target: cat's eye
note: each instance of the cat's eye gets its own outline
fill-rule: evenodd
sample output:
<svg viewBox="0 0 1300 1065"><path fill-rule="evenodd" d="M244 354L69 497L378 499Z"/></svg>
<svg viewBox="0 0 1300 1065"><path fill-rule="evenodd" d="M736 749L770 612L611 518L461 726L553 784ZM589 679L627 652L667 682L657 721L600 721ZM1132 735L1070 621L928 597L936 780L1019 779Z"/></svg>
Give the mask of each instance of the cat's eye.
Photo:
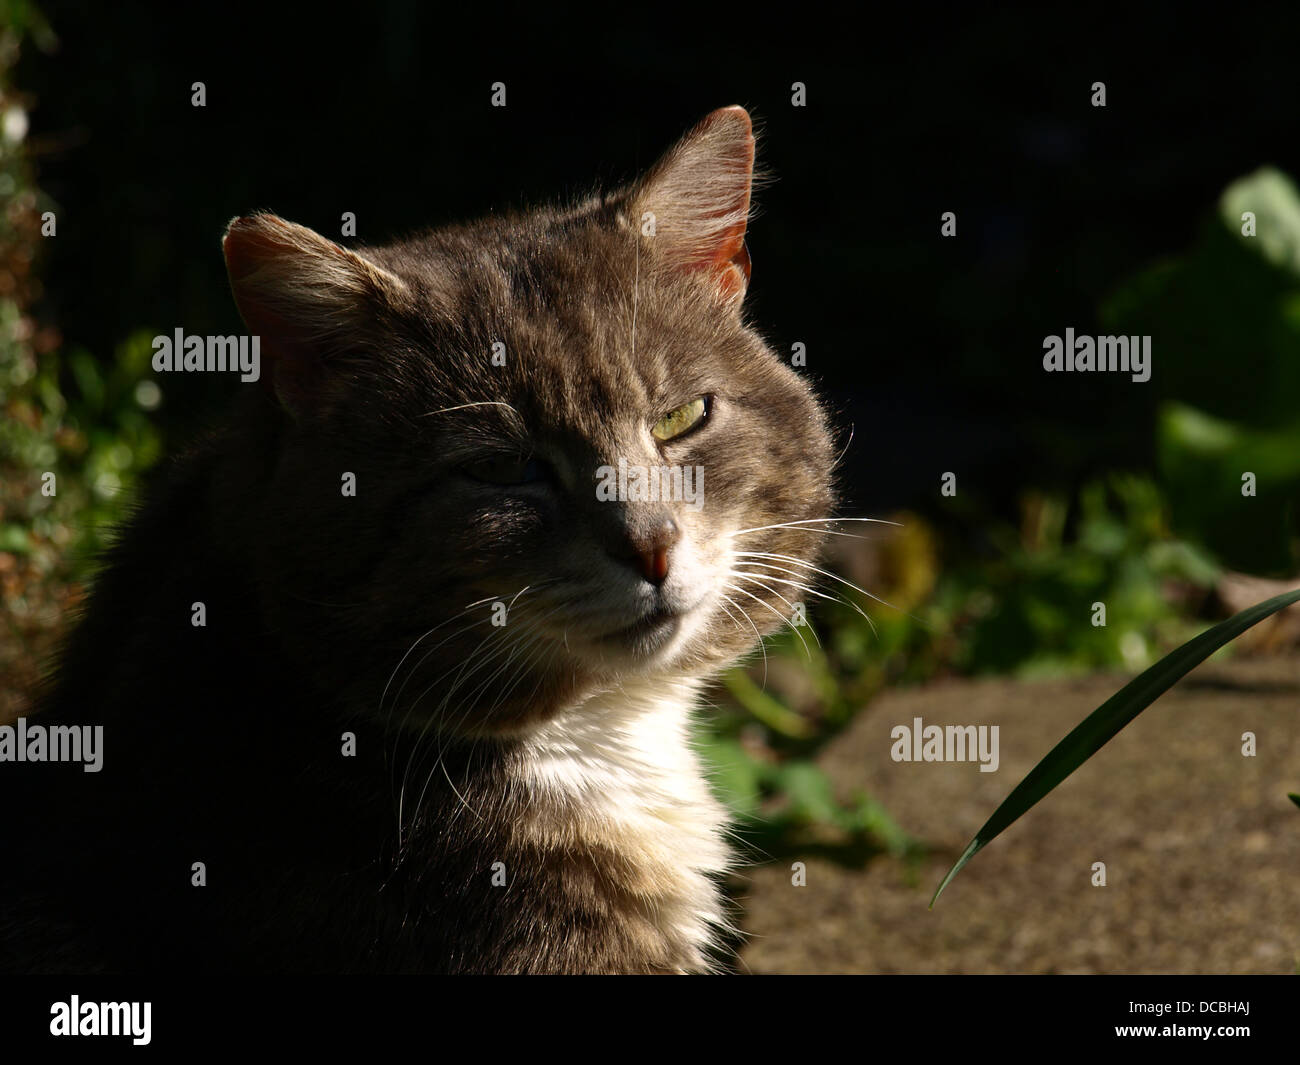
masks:
<svg viewBox="0 0 1300 1065"><path fill-rule="evenodd" d="M657 422L652 429L652 435L661 442L667 442L681 437L702 425L708 415L710 407L709 397L701 396L671 411Z"/></svg>
<svg viewBox="0 0 1300 1065"><path fill-rule="evenodd" d="M473 480L496 485L517 485L537 482L546 478L547 468L543 462L533 457L502 454L479 459L460 466L461 471Z"/></svg>

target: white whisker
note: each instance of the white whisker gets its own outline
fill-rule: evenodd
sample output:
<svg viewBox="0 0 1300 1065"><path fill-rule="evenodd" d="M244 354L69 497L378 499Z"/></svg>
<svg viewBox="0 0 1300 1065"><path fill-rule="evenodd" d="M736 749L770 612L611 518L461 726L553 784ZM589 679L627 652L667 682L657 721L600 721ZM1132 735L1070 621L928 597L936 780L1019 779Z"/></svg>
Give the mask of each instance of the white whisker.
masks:
<svg viewBox="0 0 1300 1065"><path fill-rule="evenodd" d="M736 608L750 625L754 632L758 642L758 646L763 655L764 671L764 675L763 686L766 687L767 671L768 667L767 662L767 657L762 635L746 611L737 603L724 594L719 593L722 600L730 604Z"/></svg>
<svg viewBox="0 0 1300 1065"><path fill-rule="evenodd" d="M784 603L794 612L794 605L777 591L753 574L732 570L729 575L735 577L748 580L770 592ZM810 651L800 631L800 627L791 618L786 620L788 625L795 633L803 644L807 655L811 661ZM820 641L815 631L813 631L814 638L820 648ZM768 578L774 580L780 580L777 578Z"/></svg>
<svg viewBox="0 0 1300 1065"><path fill-rule="evenodd" d="M905 613L901 609L873 594L859 587L852 582L838 575L814 565L806 560L778 553L740 551L734 553L739 557L769 558L803 567L819 574L827 578L841 583L855 591L887 607Z"/></svg>
<svg viewBox="0 0 1300 1065"><path fill-rule="evenodd" d="M860 606L851 600L841 596L833 596L817 591L812 588L794 581L787 582L827 601L840 603L849 606L867 622L874 635L879 636L872 620ZM740 559L739 564L751 566L759 566L795 577L801 577L806 575L800 571L749 559ZM779 579L772 576L773 580Z"/></svg>
<svg viewBox="0 0 1300 1065"><path fill-rule="evenodd" d="M901 523L890 521L883 519L844 517L840 518L829 518L807 519L739 530L735 531L732 535L739 535L747 533L815 524L832 524L847 521L854 521L902 527Z"/></svg>

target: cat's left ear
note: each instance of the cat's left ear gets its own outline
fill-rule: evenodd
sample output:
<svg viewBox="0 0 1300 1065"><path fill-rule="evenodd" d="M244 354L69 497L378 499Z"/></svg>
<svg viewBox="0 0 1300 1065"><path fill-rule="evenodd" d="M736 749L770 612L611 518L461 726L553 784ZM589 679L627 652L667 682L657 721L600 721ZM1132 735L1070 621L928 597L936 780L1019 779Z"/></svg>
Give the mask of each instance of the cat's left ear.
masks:
<svg viewBox="0 0 1300 1065"><path fill-rule="evenodd" d="M283 406L297 417L324 411L346 387L335 358L382 344L381 316L387 307L399 305L406 295L405 283L385 269L305 227L264 212L231 220L223 239L223 249L234 299L249 330L258 336L272 372L265 377Z"/></svg>
<svg viewBox="0 0 1300 1065"><path fill-rule="evenodd" d="M747 287L752 267L744 241L749 214L755 152L755 141L750 117L743 107L733 106L711 112L653 167L637 185L630 200L635 216L632 220L644 238L650 239L671 270L696 274L710 286L719 303L738 307Z"/></svg>

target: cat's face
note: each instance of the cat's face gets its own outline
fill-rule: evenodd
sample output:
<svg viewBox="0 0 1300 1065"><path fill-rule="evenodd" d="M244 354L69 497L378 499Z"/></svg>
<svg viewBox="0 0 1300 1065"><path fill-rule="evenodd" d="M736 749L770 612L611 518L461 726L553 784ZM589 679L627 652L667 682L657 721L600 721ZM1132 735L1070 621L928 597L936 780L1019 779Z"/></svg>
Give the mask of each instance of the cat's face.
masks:
<svg viewBox="0 0 1300 1065"><path fill-rule="evenodd" d="M742 320L740 306L750 269L744 242L754 142L743 110L712 114L635 187L564 211L544 210L349 253L308 231L264 214L232 223L225 245L237 302L268 359L283 421L258 550L270 582L272 624L318 668L326 645L335 687L406 718L470 732L511 730L633 676L708 675L787 621L816 576L808 570L830 513L832 449L823 414L807 386ZM345 473L356 475L356 495L342 493Z"/></svg>

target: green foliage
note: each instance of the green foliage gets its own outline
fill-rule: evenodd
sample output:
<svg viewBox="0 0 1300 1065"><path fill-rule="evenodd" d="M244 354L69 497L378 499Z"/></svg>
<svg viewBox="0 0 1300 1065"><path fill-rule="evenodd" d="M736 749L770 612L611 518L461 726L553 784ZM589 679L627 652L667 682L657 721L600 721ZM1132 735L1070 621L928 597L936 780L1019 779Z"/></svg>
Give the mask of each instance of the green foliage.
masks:
<svg viewBox="0 0 1300 1065"><path fill-rule="evenodd" d="M954 570L936 597L935 622L959 631L950 664L962 673L1012 673L1024 677L1062 674L1105 668L1139 668L1150 663L1160 651L1186 636L1190 624L1169 594L1171 588L1194 592L1212 585L1220 569L1210 556L1172 535L1165 506L1155 485L1148 479L1118 474L1084 485L1073 508L1074 535L1066 537L1068 507L1058 496L1030 497L1026 502L1026 523L1019 532L996 528L991 536L1001 549L997 556ZM1094 603L1105 609L1104 625L1099 611Z"/></svg>
<svg viewBox="0 0 1300 1065"><path fill-rule="evenodd" d="M0 714L11 711L34 680L52 637L74 611L81 589L112 526L122 515L132 481L159 456L159 440L143 409L156 405L161 395L147 376L150 338L141 332L119 347L113 359L97 360L84 350L63 345L56 327L40 323L32 310L41 289L34 270L44 246L43 214L58 209L36 186L25 143L28 101L12 89L11 72L26 38L47 49L55 43L51 33L32 4L9 1L0 11L0 240L0 604L6 628L0 643Z"/></svg>
<svg viewBox="0 0 1300 1065"><path fill-rule="evenodd" d="M782 761L758 756L740 740L713 735L701 737L696 744L711 770L713 786L736 818L738 833L757 849L768 854L817 850L842 858L883 848L898 856L913 856L921 851L920 845L897 825L881 805L859 789L845 803L834 795L831 781L816 765L805 759Z"/></svg>
<svg viewBox="0 0 1300 1065"><path fill-rule="evenodd" d="M1253 573L1286 575L1300 568L1297 510L1300 504L1300 358L1300 197L1291 179L1267 167L1230 185L1221 196L1217 217L1206 222L1194 247L1182 258L1159 263L1119 286L1101 310L1100 318L1108 332L1151 335L1159 339L1153 381L1164 400L1155 428L1159 474L1178 531L1209 549L1226 565ZM1250 520L1242 520L1242 473L1258 475L1258 495L1250 500ZM1253 212L1255 236L1244 234L1246 212Z"/></svg>
<svg viewBox="0 0 1300 1065"><path fill-rule="evenodd" d="M931 901L932 907L946 886L979 851L1035 805L1186 674L1253 625L1300 600L1300 590L1277 596L1240 612L1194 638L1131 681L1066 736L1025 777L985 823L940 884Z"/></svg>
<svg viewBox="0 0 1300 1065"><path fill-rule="evenodd" d="M1056 495L1027 496L1019 529L979 514L991 550L959 556L943 568L929 546L935 539L921 518L907 515L895 543L870 548L883 556L881 604L843 585L822 585L839 599L808 604L813 629L785 630L767 641L765 657L731 672L723 681L728 699L711 720L710 758L720 767L716 787L745 826L769 840L784 830L789 838L805 838L818 829L839 837L844 854L854 851L871 835L894 851L913 852L917 846L861 793L838 802L814 758L888 684L922 681L943 674L1010 673L1026 677L1109 669L1141 669L1204 626L1188 614L1220 575L1218 564L1202 550L1172 535L1165 503L1151 480L1119 473L1085 485L1071 505ZM1105 624L1093 624L1098 602L1106 607Z"/></svg>
<svg viewBox="0 0 1300 1065"><path fill-rule="evenodd" d="M160 440L145 411L158 403L158 388L148 376L150 337L143 331L118 347L117 358L106 366L81 349L43 354L39 359L7 331L0 343L0 404L7 415L0 429L0 468L5 471L0 527L0 543L6 551L27 554L56 543L71 565L70 577L81 580L89 575L96 553L106 545L112 527L121 517L134 479L159 458ZM43 494L43 473L55 473L55 495ZM0 303L0 322L16 314L15 306Z"/></svg>
<svg viewBox="0 0 1300 1065"><path fill-rule="evenodd" d="M0 0L0 32L4 32L11 36L15 43L25 37L30 37L41 50L50 51L56 46L57 40L47 21L36 5L29 0Z"/></svg>
<svg viewBox="0 0 1300 1065"><path fill-rule="evenodd" d="M1274 428L1260 428L1234 423L1181 404L1169 404L1161 410L1157 426L1159 466L1170 496L1174 519L1180 527L1195 531L1196 540L1211 547L1233 567L1257 573L1293 574L1300 556L1300 421ZM1253 474L1252 495L1244 495L1243 474Z"/></svg>

